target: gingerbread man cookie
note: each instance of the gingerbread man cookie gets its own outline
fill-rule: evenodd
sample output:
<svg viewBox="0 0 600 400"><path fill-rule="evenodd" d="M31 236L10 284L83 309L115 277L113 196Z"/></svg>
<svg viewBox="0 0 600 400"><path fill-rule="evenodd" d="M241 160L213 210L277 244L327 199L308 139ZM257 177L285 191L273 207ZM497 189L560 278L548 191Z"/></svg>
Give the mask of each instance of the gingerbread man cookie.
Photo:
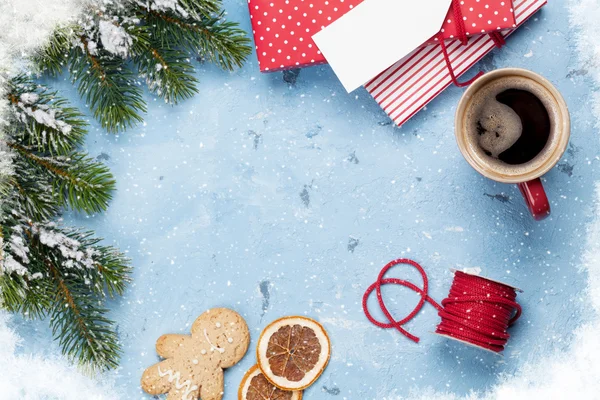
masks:
<svg viewBox="0 0 600 400"><path fill-rule="evenodd" d="M224 387L223 369L233 366L242 359L248 348L250 340L249 330L245 321L239 314L232 310L224 308L215 308L204 312L193 324L191 330L191 336L175 334L162 335L156 342L156 351L164 360L146 369L141 380L142 389L152 395L168 393L168 400L222 400Z"/></svg>

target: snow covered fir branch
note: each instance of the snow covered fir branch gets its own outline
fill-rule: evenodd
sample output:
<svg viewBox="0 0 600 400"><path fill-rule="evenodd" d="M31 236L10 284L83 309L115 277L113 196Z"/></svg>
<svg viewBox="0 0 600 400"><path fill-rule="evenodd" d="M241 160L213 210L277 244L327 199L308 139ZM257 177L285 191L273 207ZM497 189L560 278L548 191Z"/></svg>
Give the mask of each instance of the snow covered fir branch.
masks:
<svg viewBox="0 0 600 400"><path fill-rule="evenodd" d="M75 0L70 8L67 3L55 6L59 14L70 14L63 19L54 14L47 23L20 47L18 43L0 44L0 308L34 319L46 318L64 354L78 364L97 370L104 370L119 366L120 345L114 322L109 319L105 300L122 295L130 279L131 270L128 259L117 249L104 245L92 233L64 226L56 220L64 209L90 214L105 211L115 188L114 178L106 166L78 150L87 135L87 123L84 115L56 93L36 83L31 77L31 72L54 77L61 75L66 70L95 118L110 132L119 132L142 121L146 106L143 94L143 81L149 90L172 105L197 93L199 84L193 64L195 60L213 62L226 71L242 65L251 50L249 39L236 23L227 21L220 0ZM31 20L31 16L10 13L36 9L25 3L23 9L0 6L17 25Z"/></svg>
<svg viewBox="0 0 600 400"><path fill-rule="evenodd" d="M52 36L49 44L37 52L34 61L41 72L54 76L60 74L66 66L81 95L104 128L112 132L121 131L141 121L147 106L142 94L141 81L145 81L150 91L173 105L198 93L198 81L194 72L193 60L209 61L226 70L231 70L242 64L251 51L250 42L245 32L236 23L227 21L219 0L96 0L88 4L87 12L74 23L59 27Z"/></svg>
<svg viewBox="0 0 600 400"><path fill-rule="evenodd" d="M124 255L112 247L100 245L100 240L90 233L63 227L54 221L64 207L87 213L106 210L115 182L107 167L76 151L86 135L86 123L80 112L54 93L36 84L29 77L19 76L9 80L1 95L8 105L3 116L7 123L0 132L0 307L28 318L48 318L51 328L65 355L77 363L99 370L117 367L120 349L114 323L106 317L105 298L121 295L130 279L129 262Z"/></svg>

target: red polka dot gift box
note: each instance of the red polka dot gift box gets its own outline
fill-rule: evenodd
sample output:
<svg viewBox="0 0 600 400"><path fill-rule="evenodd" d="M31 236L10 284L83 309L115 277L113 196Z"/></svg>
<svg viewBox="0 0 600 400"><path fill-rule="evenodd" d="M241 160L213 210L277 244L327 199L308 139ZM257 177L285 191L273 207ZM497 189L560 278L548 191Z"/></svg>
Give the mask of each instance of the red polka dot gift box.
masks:
<svg viewBox="0 0 600 400"><path fill-rule="evenodd" d="M313 35L339 18L364 0L248 0L248 4L259 65L262 72L270 72L303 67L325 63L325 59L312 39ZM515 27L515 19L511 0L452 0L453 4L450 8L445 20L440 22L441 28L440 33L431 38L430 42L435 42L440 37L451 39L461 36L460 26L464 26L467 36ZM456 24L455 19L459 15L465 24ZM456 13L455 7L461 11Z"/></svg>

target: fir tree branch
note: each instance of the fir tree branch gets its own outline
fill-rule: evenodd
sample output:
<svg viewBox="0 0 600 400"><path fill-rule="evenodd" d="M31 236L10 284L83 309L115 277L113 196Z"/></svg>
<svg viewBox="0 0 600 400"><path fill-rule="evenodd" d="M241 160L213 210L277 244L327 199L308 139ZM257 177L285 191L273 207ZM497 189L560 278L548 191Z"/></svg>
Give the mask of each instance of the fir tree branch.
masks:
<svg viewBox="0 0 600 400"><path fill-rule="evenodd" d="M46 46L37 51L33 58L34 64L40 72L43 72L55 77L59 75L65 66L65 62L69 58L71 50L71 44L74 34L74 29L71 27L59 27L54 32Z"/></svg>
<svg viewBox="0 0 600 400"><path fill-rule="evenodd" d="M98 295L104 295L105 291L112 298L123 294L126 286L130 281L131 268L128 266L129 261L124 255L112 247L99 245L101 239L93 237L91 232L84 232L72 229L64 229L60 230L54 227L46 227L45 230L57 233L76 241L83 248L90 249L94 262L87 269L81 270L73 270L71 273L79 274L81 280L87 280L90 288Z"/></svg>
<svg viewBox="0 0 600 400"><path fill-rule="evenodd" d="M20 238L28 252L27 259L22 258L22 254L17 254L8 246L4 250L4 257L0 259L0 294L1 298L0 305L10 312L23 314L28 319L43 318L53 303L52 297L48 295L49 291L47 286L48 282L41 280L32 284L31 279L35 273L41 273L36 268L36 254L30 254L28 245L33 237L30 229L31 222L15 217L14 210L4 219L0 230L6 238L12 240L15 236ZM31 263L30 273L26 274L8 270L2 265L2 261L6 261L7 255L23 266ZM19 208L15 203L14 207Z"/></svg>
<svg viewBox="0 0 600 400"><path fill-rule="evenodd" d="M106 209L111 198L115 183L111 173L105 165L94 161L83 154L73 153L67 158L55 158L38 156L28 148L13 142L8 142L7 145L15 150L28 161L42 176L48 174L53 185L53 191L60 205L67 204L76 210L90 213L102 211Z"/></svg>
<svg viewBox="0 0 600 400"><path fill-rule="evenodd" d="M163 47L178 46L184 47L205 57L209 60L216 63L223 69L231 70L242 65L245 59L251 52L250 41L243 30L239 29L236 23L225 21L223 12L215 16L205 16L198 20L190 20L174 15L140 8L149 26L153 27L153 37L161 38Z"/></svg>
<svg viewBox="0 0 600 400"><path fill-rule="evenodd" d="M23 145L35 147L36 151L52 154L65 155L70 153L83 142L87 126L83 115L78 109L68 106L67 100L56 96L56 92L50 92L45 88L37 85L28 77L21 75L11 79L9 86L10 90L7 96L13 107L15 118L12 125L13 137L20 141Z"/></svg>
<svg viewBox="0 0 600 400"><path fill-rule="evenodd" d="M62 205L90 213L105 209L114 189L114 179L105 166L76 151L86 132L86 125L81 113L55 94L33 83L30 78L23 76L11 80L6 97L12 117L0 140L0 154L3 173L0 190L2 195L0 206L0 307L12 312L18 312L29 318L42 318L50 316L50 326L65 355L83 365L100 370L117 367L119 358L120 348L114 322L106 317L107 311L104 305L107 298L123 294L131 273L128 260L113 247L99 245L100 240L88 233L61 228L48 221L57 216ZM106 81L112 85L119 80L108 73ZM100 56L97 67L105 69L106 63Z"/></svg>
<svg viewBox="0 0 600 400"><path fill-rule="evenodd" d="M50 182L29 171L28 165L18 162L18 165L23 165L21 172L9 180L15 191L12 195L13 198L30 218L35 221L43 221L51 218L57 214L59 210L59 206L51 190L48 190L51 186Z"/></svg>
<svg viewBox="0 0 600 400"><path fill-rule="evenodd" d="M144 120L139 113L146 112L146 104L142 97L142 93L135 80L131 71L120 58L112 56L102 49L97 50L98 55L92 54L89 48L89 40L84 36L80 36L82 48L75 48L74 54L71 58L69 70L73 79L77 83L79 92L89 104L96 118L101 122L103 128L111 132L118 132Z"/></svg>
<svg viewBox="0 0 600 400"><path fill-rule="evenodd" d="M194 70L188 59L179 51L163 47L158 43L152 39L152 34L146 31L147 26L135 28L137 39L132 48L132 57L140 72L146 79L149 89L164 99L167 103L176 104L180 101L191 97L198 92L197 85L198 81L193 74Z"/></svg>
<svg viewBox="0 0 600 400"><path fill-rule="evenodd" d="M130 281L129 276L132 270L128 265L129 260L121 253L111 247L101 246L95 246L99 254L96 257L97 274L94 275L98 277L97 282L101 282L106 288L108 295L112 298L123 295L127 285Z"/></svg>
<svg viewBox="0 0 600 400"><path fill-rule="evenodd" d="M28 248L26 260L9 247L4 248L8 255L25 267L27 272L21 274L4 270L0 262L0 294L3 307L12 312L20 312L31 318L50 316L50 323L55 337L68 357L94 369L115 368L118 363L120 348L113 321L105 317L107 311L103 306L105 294L113 295L122 293L126 284L130 281L129 275L131 271L126 258L111 247L97 245L99 239L92 237L90 233L62 229L53 224L35 224L15 217L3 226L3 232L19 236ZM27 227L15 231L10 225Z"/></svg>
<svg viewBox="0 0 600 400"><path fill-rule="evenodd" d="M114 323L104 316L107 312L106 308L99 307L94 299L87 294L87 288L79 282L68 275L64 275L51 263L46 264L58 289L57 300L51 312L50 322L54 335L58 339L64 353L74 360L78 360L83 365L90 365L96 368L116 368L120 354L117 335L111 328Z"/></svg>
<svg viewBox="0 0 600 400"><path fill-rule="evenodd" d="M189 58L190 51L226 70L231 70L241 65L251 52L250 41L244 31L239 28L237 23L225 21L221 0L175 0L167 3L154 1L126 0L103 5L102 9L92 6L78 24L58 29L49 44L33 58L41 69L55 75L59 73L64 63L68 62L70 74L80 93L104 128L112 132L122 131L142 121L142 115L146 110L146 103L143 98L131 64L135 64L141 77L145 78L150 89L169 103L176 103L198 92L197 83ZM137 48L132 53L130 47Z"/></svg>
<svg viewBox="0 0 600 400"><path fill-rule="evenodd" d="M45 287L47 282L32 283L33 290L27 290L31 283L24 277L14 273L9 275L2 273L0 276L1 307L12 313L19 313L30 319L39 319L45 317L52 301L47 295L52 292L51 288Z"/></svg>
<svg viewBox="0 0 600 400"><path fill-rule="evenodd" d="M220 13L221 8L222 4L220 0L179 0L179 2L187 12L189 12L194 18L199 19L203 17L209 18L212 15Z"/></svg>

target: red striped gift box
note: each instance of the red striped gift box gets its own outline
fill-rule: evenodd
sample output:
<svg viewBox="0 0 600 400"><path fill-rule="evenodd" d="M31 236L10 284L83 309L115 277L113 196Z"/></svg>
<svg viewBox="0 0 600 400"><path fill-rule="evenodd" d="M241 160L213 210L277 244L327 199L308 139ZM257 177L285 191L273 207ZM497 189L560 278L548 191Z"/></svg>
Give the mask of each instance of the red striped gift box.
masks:
<svg viewBox="0 0 600 400"><path fill-rule="evenodd" d="M433 44L415 50L410 54L380 74L365 85L367 90L396 124L400 126L413 116L444 90L453 83L439 43ZM471 37L466 45L461 45L460 41L456 40L446 43L451 65L456 76L461 76L495 47L495 43L488 34ZM547 0L514 0L514 9L517 28L546 4ZM506 38L515 30L505 30L500 33Z"/></svg>

